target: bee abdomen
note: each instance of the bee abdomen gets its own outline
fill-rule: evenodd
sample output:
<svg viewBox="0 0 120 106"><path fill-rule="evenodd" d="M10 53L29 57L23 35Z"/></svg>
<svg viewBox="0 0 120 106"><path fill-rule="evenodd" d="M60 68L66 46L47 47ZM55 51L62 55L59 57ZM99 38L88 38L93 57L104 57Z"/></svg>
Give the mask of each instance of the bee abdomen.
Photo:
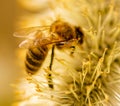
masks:
<svg viewBox="0 0 120 106"><path fill-rule="evenodd" d="M43 62L44 61L46 56L48 52L48 48L46 46L44 47L39 47L33 48L29 48L27 54L26 55L26 59L25 63L26 69L27 72L33 74L37 72L41 66Z"/></svg>

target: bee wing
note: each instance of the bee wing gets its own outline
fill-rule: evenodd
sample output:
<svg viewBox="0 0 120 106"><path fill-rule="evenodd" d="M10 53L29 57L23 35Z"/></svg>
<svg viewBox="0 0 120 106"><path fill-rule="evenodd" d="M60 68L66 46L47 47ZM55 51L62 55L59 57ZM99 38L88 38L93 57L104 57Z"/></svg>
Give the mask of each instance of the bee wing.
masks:
<svg viewBox="0 0 120 106"><path fill-rule="evenodd" d="M32 45L33 44L33 40L28 39L23 41L19 44L20 49L21 48L29 48L31 44Z"/></svg>
<svg viewBox="0 0 120 106"><path fill-rule="evenodd" d="M38 26L34 27L24 28L16 31L13 35L13 36L27 39L23 41L19 44L20 49L21 48L27 48L31 46L31 45L35 45L33 43L36 37L35 35L42 36L43 36L42 32L40 31L46 30L50 27L47 26ZM37 34L38 33L40 34Z"/></svg>
<svg viewBox="0 0 120 106"><path fill-rule="evenodd" d="M35 34L39 32L39 33L44 30L46 30L50 27L48 26L37 26L35 27L24 28L19 30L18 30L15 32L14 32L13 36L18 37L24 38L33 39Z"/></svg>

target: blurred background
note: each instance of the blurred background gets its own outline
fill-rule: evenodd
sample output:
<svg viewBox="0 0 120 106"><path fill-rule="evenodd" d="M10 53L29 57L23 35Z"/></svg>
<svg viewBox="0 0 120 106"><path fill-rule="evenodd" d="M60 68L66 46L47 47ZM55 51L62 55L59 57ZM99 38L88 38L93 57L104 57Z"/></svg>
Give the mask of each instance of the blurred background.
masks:
<svg viewBox="0 0 120 106"><path fill-rule="evenodd" d="M17 47L18 49L18 44L16 38L13 37L14 28L17 14L18 10L19 12L19 7L16 2L15 0L1 0L0 3L0 106L11 106L11 104L14 100L13 92L13 88L9 85L13 83L14 83L17 78L21 76L20 69L16 64L16 56L15 51Z"/></svg>

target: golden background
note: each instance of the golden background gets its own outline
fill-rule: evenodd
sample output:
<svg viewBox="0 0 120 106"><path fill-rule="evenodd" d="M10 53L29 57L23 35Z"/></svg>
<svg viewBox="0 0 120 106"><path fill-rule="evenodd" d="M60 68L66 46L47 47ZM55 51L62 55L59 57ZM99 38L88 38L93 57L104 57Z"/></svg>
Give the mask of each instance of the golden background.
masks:
<svg viewBox="0 0 120 106"><path fill-rule="evenodd" d="M19 12L19 7L16 2L15 0L1 0L0 3L0 106L10 106L14 100L14 94L13 90L15 90L9 85L13 83L14 83L16 79L20 77L20 69L16 64L16 59L17 57L15 51L16 53L16 48L18 48L18 42L17 38L13 37L13 33L15 28L15 23L17 15Z"/></svg>

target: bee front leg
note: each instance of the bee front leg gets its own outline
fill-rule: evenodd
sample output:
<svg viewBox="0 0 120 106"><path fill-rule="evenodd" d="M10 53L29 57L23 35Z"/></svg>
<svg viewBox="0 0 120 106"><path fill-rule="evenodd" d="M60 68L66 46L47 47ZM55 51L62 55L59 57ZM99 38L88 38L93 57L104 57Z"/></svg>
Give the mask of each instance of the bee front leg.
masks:
<svg viewBox="0 0 120 106"><path fill-rule="evenodd" d="M72 48L70 55L73 55L75 50L75 46L70 46L71 50Z"/></svg>

